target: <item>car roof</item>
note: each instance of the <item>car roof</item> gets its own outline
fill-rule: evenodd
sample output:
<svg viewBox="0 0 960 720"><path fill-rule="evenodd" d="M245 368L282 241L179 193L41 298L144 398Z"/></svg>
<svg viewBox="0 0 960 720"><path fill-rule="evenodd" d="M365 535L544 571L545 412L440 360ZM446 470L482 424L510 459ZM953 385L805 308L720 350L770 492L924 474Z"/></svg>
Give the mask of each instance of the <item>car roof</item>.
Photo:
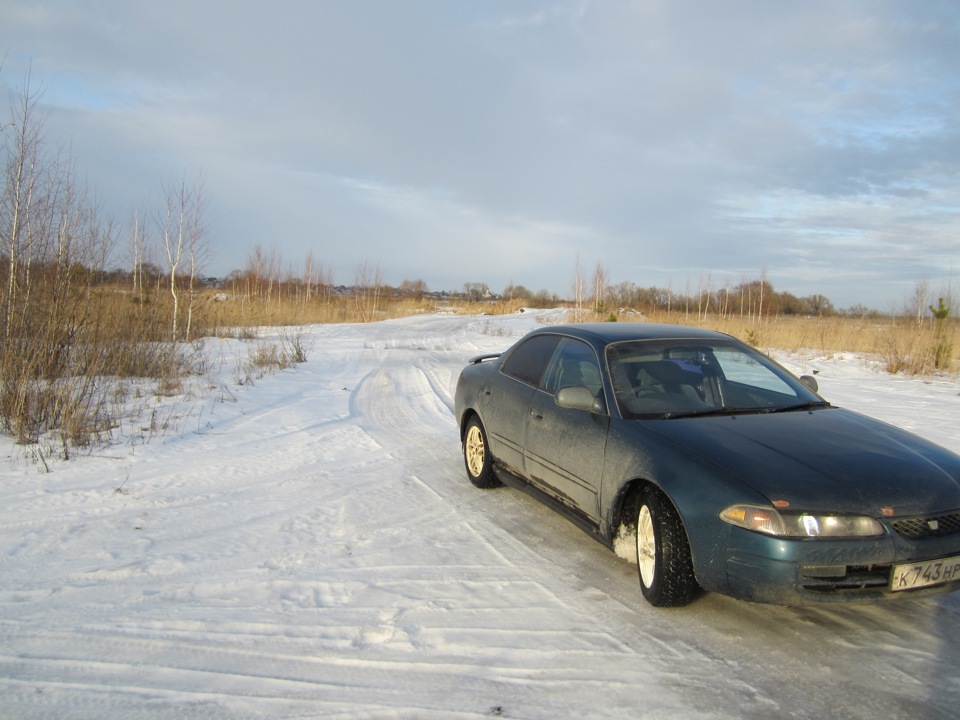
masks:
<svg viewBox="0 0 960 720"><path fill-rule="evenodd" d="M681 339L697 339L730 340L731 336L715 331L699 328L675 325L629 322L595 322L589 323L546 326L535 330L530 334L563 334L589 341L594 344L604 345L609 343L630 340Z"/></svg>

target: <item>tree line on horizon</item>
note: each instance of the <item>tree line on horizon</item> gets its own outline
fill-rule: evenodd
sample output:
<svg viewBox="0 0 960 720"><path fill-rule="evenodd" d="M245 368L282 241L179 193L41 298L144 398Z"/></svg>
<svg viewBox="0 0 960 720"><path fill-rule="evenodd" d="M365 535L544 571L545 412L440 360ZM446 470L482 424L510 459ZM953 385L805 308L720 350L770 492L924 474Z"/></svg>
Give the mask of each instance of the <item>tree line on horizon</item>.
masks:
<svg viewBox="0 0 960 720"><path fill-rule="evenodd" d="M27 83L7 122L0 124L0 429L29 444L53 428L60 430L64 448L110 430L110 381L104 378L148 378L156 380L161 392L175 392L184 376L196 370L189 344L201 336L266 325L299 325L315 322L364 322L384 317L385 306L414 302L417 312L428 302L492 303L503 312L521 305L574 308L577 317L614 318L621 312L683 314L700 322L714 318L765 318L779 316L871 316L880 314L860 306L839 312L823 294L801 298L774 289L765 276L718 290L701 281L694 292L680 293L657 287L642 288L631 282L610 283L600 264L588 282L577 269L571 298L543 290L535 292L513 283L496 294L483 282L466 282L460 290L431 291L421 279L406 279L394 288L385 283L379 262L360 261L350 284L335 285L332 271L310 253L299 267L285 264L278 251L255 247L245 266L218 280L203 274L211 251L205 216L206 204L202 180L166 183L152 211L136 211L125 229L103 213L94 192L81 180L70 155L47 144L38 107L41 93L31 91ZM929 306L944 337L940 356L950 360L953 350L945 331L954 318L952 294L936 308L928 304L929 288L921 282L902 314L923 320ZM124 256L127 269L117 269L117 256Z"/></svg>

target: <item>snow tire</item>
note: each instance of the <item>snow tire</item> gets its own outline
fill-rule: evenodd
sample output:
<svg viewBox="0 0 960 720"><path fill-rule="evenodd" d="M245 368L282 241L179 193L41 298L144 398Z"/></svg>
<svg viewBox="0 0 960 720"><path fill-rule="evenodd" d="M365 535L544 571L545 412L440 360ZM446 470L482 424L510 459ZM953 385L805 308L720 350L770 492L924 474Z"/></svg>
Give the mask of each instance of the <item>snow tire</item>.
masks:
<svg viewBox="0 0 960 720"><path fill-rule="evenodd" d="M499 487L501 483L494 473L492 458L489 449L486 433L480 420L475 416L468 421L464 435L462 447L465 464L468 477L474 486L483 489Z"/></svg>
<svg viewBox="0 0 960 720"><path fill-rule="evenodd" d="M658 607L680 607L692 601L697 594L699 587L694 574L689 543L681 519L669 499L656 487L648 485L641 491L637 505L637 561L642 593L649 603Z"/></svg>

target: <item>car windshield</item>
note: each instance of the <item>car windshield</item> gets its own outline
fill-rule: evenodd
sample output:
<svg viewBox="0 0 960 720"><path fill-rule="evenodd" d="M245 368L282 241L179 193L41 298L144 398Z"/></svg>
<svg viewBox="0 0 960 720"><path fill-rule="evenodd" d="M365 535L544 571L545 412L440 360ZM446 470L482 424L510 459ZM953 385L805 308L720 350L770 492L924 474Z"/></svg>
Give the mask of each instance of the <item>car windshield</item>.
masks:
<svg viewBox="0 0 960 720"><path fill-rule="evenodd" d="M781 412L828 404L789 373L764 355L733 339L709 341L698 340L650 340L613 343L607 349L607 362L621 415L626 418L673 418L710 415Z"/></svg>

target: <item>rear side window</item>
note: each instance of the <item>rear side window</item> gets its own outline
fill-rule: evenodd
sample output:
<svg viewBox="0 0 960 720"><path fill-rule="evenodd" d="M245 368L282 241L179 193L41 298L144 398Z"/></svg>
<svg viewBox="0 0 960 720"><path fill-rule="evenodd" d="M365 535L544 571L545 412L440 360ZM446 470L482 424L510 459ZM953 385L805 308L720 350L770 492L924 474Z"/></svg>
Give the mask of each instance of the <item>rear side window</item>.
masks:
<svg viewBox="0 0 960 720"><path fill-rule="evenodd" d="M523 382L539 387L547 366L560 339L558 335L548 335L544 334L532 337L519 345L511 353L502 366L502 372Z"/></svg>

